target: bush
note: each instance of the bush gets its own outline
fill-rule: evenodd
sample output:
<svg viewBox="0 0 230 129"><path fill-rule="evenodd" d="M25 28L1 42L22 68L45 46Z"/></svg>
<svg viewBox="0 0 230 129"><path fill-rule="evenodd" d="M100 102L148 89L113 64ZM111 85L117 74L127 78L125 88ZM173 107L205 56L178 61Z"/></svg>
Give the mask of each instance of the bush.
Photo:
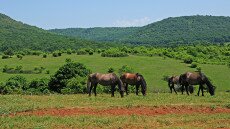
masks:
<svg viewBox="0 0 230 129"><path fill-rule="evenodd" d="M80 77L85 77L90 73L92 72L84 66L84 65L80 63L69 62L67 63L61 67L59 69L56 73L52 76L50 81L49 84L50 89L57 92L61 92L61 88L62 89L67 87L67 83L70 79Z"/></svg>
<svg viewBox="0 0 230 129"><path fill-rule="evenodd" d="M115 71L114 68L111 67L108 69L108 73L113 73Z"/></svg>
<svg viewBox="0 0 230 129"><path fill-rule="evenodd" d="M133 68L126 65L123 65L118 71L118 72L121 76L123 73L134 73L134 69Z"/></svg>
<svg viewBox="0 0 230 129"><path fill-rule="evenodd" d="M43 54L43 58L47 58L47 54Z"/></svg>
<svg viewBox="0 0 230 129"><path fill-rule="evenodd" d="M93 51L91 51L90 50L89 55L93 55Z"/></svg>
<svg viewBox="0 0 230 129"><path fill-rule="evenodd" d="M193 68L195 68L199 65L197 63L193 62L190 67Z"/></svg>
<svg viewBox="0 0 230 129"><path fill-rule="evenodd" d="M84 77L77 77L75 78L69 79L67 82L67 83L66 87L72 90L73 93L87 93L86 82L85 80L87 79Z"/></svg>
<svg viewBox="0 0 230 129"><path fill-rule="evenodd" d="M2 55L2 59L6 59L11 58L9 55Z"/></svg>
<svg viewBox="0 0 230 129"><path fill-rule="evenodd" d="M230 62L227 63L228 68L230 68Z"/></svg>
<svg viewBox="0 0 230 129"><path fill-rule="evenodd" d="M2 84L0 86L0 90L2 94L10 94L14 93L19 94L17 93L22 93L23 90L27 90L28 88L27 82L25 78L21 76L17 76L19 75L9 78L5 84L6 85Z"/></svg>
<svg viewBox="0 0 230 129"><path fill-rule="evenodd" d="M49 90L47 89L49 89L48 85L49 79L45 78L41 78L43 79L36 79L32 80L29 84L29 88L31 89L32 88L37 89L37 91L39 91L41 93L45 92L43 91L48 92Z"/></svg>
<svg viewBox="0 0 230 129"><path fill-rule="evenodd" d="M125 52L123 52L116 48L111 48L101 53L101 56L104 57L126 57L129 55Z"/></svg>
<svg viewBox="0 0 230 129"><path fill-rule="evenodd" d="M201 67L198 67L196 68L198 72L201 72L202 68L201 70Z"/></svg>
<svg viewBox="0 0 230 129"><path fill-rule="evenodd" d="M193 61L192 57L187 57L184 59L184 63L189 64L191 64Z"/></svg>
<svg viewBox="0 0 230 129"><path fill-rule="evenodd" d="M51 55L53 55L53 57L58 57L58 53L55 52Z"/></svg>
<svg viewBox="0 0 230 129"><path fill-rule="evenodd" d="M24 57L22 55L18 54L17 53L17 58L19 58L20 60Z"/></svg>
<svg viewBox="0 0 230 129"><path fill-rule="evenodd" d="M77 55L86 55L88 53L83 49L81 49L77 51Z"/></svg>

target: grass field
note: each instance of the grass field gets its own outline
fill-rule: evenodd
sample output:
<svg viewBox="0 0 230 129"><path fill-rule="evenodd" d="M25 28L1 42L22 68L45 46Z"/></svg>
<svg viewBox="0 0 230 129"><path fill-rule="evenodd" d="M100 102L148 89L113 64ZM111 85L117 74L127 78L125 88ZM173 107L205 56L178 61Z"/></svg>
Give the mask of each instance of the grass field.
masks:
<svg viewBox="0 0 230 129"><path fill-rule="evenodd" d="M211 96L206 92L204 97L199 97L194 94L187 96L187 95L164 93L151 93L157 89L168 90L167 83L162 80L163 75L177 75L184 72L196 70L178 60L166 58L156 57L132 56L120 58L105 58L97 54L92 56L86 55L65 55L55 58L50 55L46 58L39 56L25 56L21 61L15 57L0 62L1 71L5 64L11 67L22 66L26 70L31 70L37 67L44 67L51 72L46 75L44 71L42 74L19 74L27 78L28 81L37 78L49 77L55 73L59 67L65 63L66 58L71 58L71 61L83 63L94 72L99 72L106 73L109 67L113 67L116 71L124 65L131 66L137 72L143 74L146 79L148 86L148 91L147 96L137 96L132 93L128 96L121 98L117 92L114 97L110 97L110 94L100 94L96 97L89 97L85 94L79 94L67 95L55 94L36 96L38 95L0 95L0 128L125 128L200 128L230 128L230 93L224 91L229 89L229 84L230 76L228 76L230 70L227 66L219 65L209 65L199 64L202 68L202 70L212 81L217 87L217 92L215 96ZM3 82L16 74L8 74L0 72L0 81ZM44 113L39 115L35 113ZM68 115L62 115L66 112Z"/></svg>
<svg viewBox="0 0 230 129"><path fill-rule="evenodd" d="M162 80L164 75L178 75L187 71L194 71L196 70L189 67L190 66L181 62L183 61L168 58L164 59L161 57L153 57L137 56L133 56L118 58L111 58L101 57L100 55L96 54L92 56L86 55L78 55L74 54L70 55L64 54L60 57L52 57L50 54L47 58L43 58L40 56L26 56L21 60L15 57L10 59L2 60L0 63L0 67L1 71L4 66L6 65L10 67L23 66L23 69L27 70L31 70L37 67L44 67L51 72L46 75L44 71L42 74L19 74L27 78L28 81L31 81L32 79L46 77L48 78L56 72L58 68L64 64L67 57L73 60L71 61L79 62L84 64L94 72L99 72L106 73L109 67L113 67L116 71L124 65L131 66L134 70L136 72L143 74L146 79L148 86L148 92L152 92L155 89L168 89L166 82ZM222 91L229 90L230 84L229 82L230 78L229 74L230 70L227 66L223 65L219 65L199 64L201 66L202 70L212 81L215 86L217 86L217 91ZM9 74L0 72L0 82L6 81L10 77L16 74Z"/></svg>
<svg viewBox="0 0 230 129"><path fill-rule="evenodd" d="M0 112L3 116L0 117L0 128L230 128L230 94L225 92L220 92L218 96L210 96L200 97L192 95L191 96L183 95L178 95L166 93L150 93L145 97L132 94L121 99L118 93L114 98L107 94L100 94L96 97L89 97L86 95L57 95L37 96L15 95L8 95L0 96L0 101L1 105ZM69 109L66 111L71 111L72 108L81 108L85 109L89 108L98 110L99 111L105 109L132 110L132 108L139 108L144 110L144 107L150 107L152 110L156 108L163 107L163 110L170 106L175 108L179 106L181 111L188 106L190 107L188 111L189 112L190 108L198 109L202 107L206 107L210 109L211 113L197 112L188 113L184 112L180 114L176 113L170 113L154 115L143 114L145 115L131 114L128 115L124 114L119 115L105 114L79 114L62 116L45 114L41 116L31 115L20 116L22 115L9 116L9 114L26 111L27 112L39 110L47 110L52 108L57 109ZM216 110L220 107L228 110L228 112L212 113Z"/></svg>

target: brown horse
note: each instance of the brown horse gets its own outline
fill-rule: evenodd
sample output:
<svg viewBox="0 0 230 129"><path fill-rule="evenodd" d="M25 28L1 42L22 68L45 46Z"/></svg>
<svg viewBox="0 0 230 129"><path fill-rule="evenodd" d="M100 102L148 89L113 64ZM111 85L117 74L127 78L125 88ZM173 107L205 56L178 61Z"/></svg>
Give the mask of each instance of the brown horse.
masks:
<svg viewBox="0 0 230 129"><path fill-rule="evenodd" d="M206 76L207 75L202 74L204 73L198 72L187 72L185 73L180 75L179 81L181 85L182 84L183 87L185 86L186 91L189 96L188 89L189 84L194 85L199 85L198 96L199 96L200 89L202 92L202 96L204 96L203 89L204 89L203 85L206 84L209 90L209 93L212 95L214 95L215 89L214 91L214 87ZM182 88L182 92L183 94L183 90L184 88Z"/></svg>
<svg viewBox="0 0 230 129"><path fill-rule="evenodd" d="M124 95L124 87L122 82L118 76L116 74L112 73L105 74L97 73L93 73L88 76L88 80L87 85L89 96L91 96L91 92L92 88L94 88L93 90L96 97L96 90L97 84L99 84L105 86L111 86L112 97L114 97L114 94L116 85L118 85L118 89L119 87L121 97L125 96Z"/></svg>
<svg viewBox="0 0 230 129"><path fill-rule="evenodd" d="M172 92L172 88L176 94L178 93L176 92L181 90L182 92L183 88L180 83L179 80L180 76L172 76L167 79L169 88L170 88L171 94ZM193 93L194 89L195 88L191 85L189 85L189 92L192 93ZM177 87L175 89L175 83Z"/></svg>
<svg viewBox="0 0 230 129"><path fill-rule="evenodd" d="M141 84L141 89L142 89L141 91L144 96L146 95L146 92L147 86L146 82L144 78L141 74L137 73L136 74L128 73L124 73L120 78L122 81L125 87L126 95L128 95L128 85L135 85L136 87L136 95L138 95L138 91Z"/></svg>

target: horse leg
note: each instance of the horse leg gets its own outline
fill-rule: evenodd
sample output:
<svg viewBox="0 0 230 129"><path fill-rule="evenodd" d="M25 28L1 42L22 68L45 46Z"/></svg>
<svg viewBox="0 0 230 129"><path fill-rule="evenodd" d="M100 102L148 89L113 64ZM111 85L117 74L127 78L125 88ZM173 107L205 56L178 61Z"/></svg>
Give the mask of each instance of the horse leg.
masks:
<svg viewBox="0 0 230 129"><path fill-rule="evenodd" d="M146 88L145 90L143 85L141 85L141 91L143 96L146 96Z"/></svg>
<svg viewBox="0 0 230 129"><path fill-rule="evenodd" d="M199 96L201 88L201 85L199 85L199 87L197 95Z"/></svg>
<svg viewBox="0 0 230 129"><path fill-rule="evenodd" d="M138 95L139 89L140 84L139 86L137 83L136 88L136 95Z"/></svg>
<svg viewBox="0 0 230 129"><path fill-rule="evenodd" d="M111 85L111 90L112 94L111 97L114 97L115 87L115 85Z"/></svg>
<svg viewBox="0 0 230 129"><path fill-rule="evenodd" d="M204 96L204 89L203 85L199 85L201 86L202 96Z"/></svg>
<svg viewBox="0 0 230 129"><path fill-rule="evenodd" d="M176 89L175 91L174 83L172 87L174 91L177 95ZM172 94L172 89L171 92Z"/></svg>
<svg viewBox="0 0 230 129"><path fill-rule="evenodd" d="M182 93L183 95L184 90L184 86L183 84L181 88Z"/></svg>
<svg viewBox="0 0 230 129"><path fill-rule="evenodd" d="M95 96L98 95L96 93L96 89L97 85L96 83L94 86L94 90L93 88Z"/></svg>
<svg viewBox="0 0 230 129"><path fill-rule="evenodd" d="M172 92L172 88L173 88L171 84L170 89L171 94Z"/></svg>
<svg viewBox="0 0 230 129"><path fill-rule="evenodd" d="M92 82L89 88L88 86L89 97L90 95L91 97L91 93L93 86Z"/></svg>
<svg viewBox="0 0 230 129"><path fill-rule="evenodd" d="M185 85L187 95L189 95L188 88L188 84Z"/></svg>
<svg viewBox="0 0 230 129"><path fill-rule="evenodd" d="M126 95L128 95L128 85L129 84L125 83L125 87Z"/></svg>

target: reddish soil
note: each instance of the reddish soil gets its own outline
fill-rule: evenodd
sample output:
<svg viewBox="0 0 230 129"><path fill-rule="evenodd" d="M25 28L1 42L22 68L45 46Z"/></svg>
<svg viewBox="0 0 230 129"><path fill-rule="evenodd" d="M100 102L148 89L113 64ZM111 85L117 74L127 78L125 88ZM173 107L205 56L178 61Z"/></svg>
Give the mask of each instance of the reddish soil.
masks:
<svg viewBox="0 0 230 129"><path fill-rule="evenodd" d="M118 116L116 115L139 115L152 116L157 115L176 114L191 114L200 113L205 114L224 113L230 113L230 109L218 107L213 108L207 107L203 107L183 106L178 106L158 107L150 107L142 106L139 106L135 107L128 107L130 108L124 107L120 107L103 109L83 108L64 108L56 109L58 108L44 109L40 109L32 111L18 112L14 114L9 115L11 116L26 115L31 115L42 116L46 115L57 116L65 116L84 115L96 115L100 116L105 115L111 116L110 115Z"/></svg>

